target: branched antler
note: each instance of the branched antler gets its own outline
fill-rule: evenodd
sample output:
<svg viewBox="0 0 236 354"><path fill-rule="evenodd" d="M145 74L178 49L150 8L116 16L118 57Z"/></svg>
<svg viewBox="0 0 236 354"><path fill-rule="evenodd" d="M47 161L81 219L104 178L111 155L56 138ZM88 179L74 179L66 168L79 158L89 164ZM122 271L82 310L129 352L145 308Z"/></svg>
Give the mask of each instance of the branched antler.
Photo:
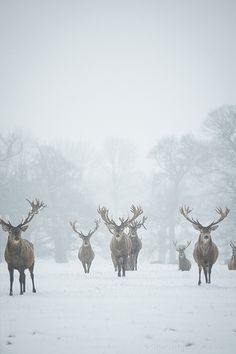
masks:
<svg viewBox="0 0 236 354"><path fill-rule="evenodd" d="M199 228L203 228L203 227L197 219L193 219L191 216L191 218L188 216L191 212L193 210L188 207L190 206L184 206L180 208L180 212L186 219L187 220L191 223L199 227Z"/></svg>
<svg viewBox="0 0 236 354"><path fill-rule="evenodd" d="M206 227L210 227L216 225L220 222L224 220L227 216L229 213L230 209L226 207L225 206L225 210L223 212L222 208L218 207L217 206L216 211L220 216L218 220L214 221Z"/></svg>
<svg viewBox="0 0 236 354"><path fill-rule="evenodd" d="M84 235L83 234L81 231L77 230L76 226L77 222L77 220L73 221L75 222L70 221L70 224L74 232L78 234L80 238L83 238Z"/></svg>
<svg viewBox="0 0 236 354"><path fill-rule="evenodd" d="M117 225L113 219L110 219L108 214L109 210L105 207L104 206L102 207L99 206L98 210L97 210L100 215L102 219L105 223L106 225L109 229L111 228L113 229L117 227Z"/></svg>
<svg viewBox="0 0 236 354"><path fill-rule="evenodd" d="M130 209L130 210L133 215L130 219L129 215L126 219L122 218L119 218L119 219L121 223L120 225L117 225L115 221L109 217L108 213L109 211L106 207L102 207L102 208L99 206L98 210L97 210L101 217L105 223L109 230L112 229L114 229L121 226L121 227L125 228L126 227L131 223L139 216L144 212L140 206L136 207L133 204Z"/></svg>
<svg viewBox="0 0 236 354"><path fill-rule="evenodd" d="M28 199L26 199L29 203L31 206L31 208L26 218L22 218L22 220L20 224L17 226L21 227L27 224L32 220L35 215L39 213L42 209L46 207L48 205L45 205L41 200L41 202L37 199L33 200L32 202Z"/></svg>
<svg viewBox="0 0 236 354"><path fill-rule="evenodd" d="M94 229L89 231L88 236L90 236L90 237L95 233L99 226L100 220L96 220L94 221L95 223L95 228Z"/></svg>
<svg viewBox="0 0 236 354"><path fill-rule="evenodd" d="M74 232L78 234L80 238L87 237L87 236L91 237L95 232L98 229L99 225L100 220L99 222L99 220L95 220L95 224L96 224L94 229L89 231L88 234L89 235L85 235L82 231L80 231L76 228L77 220L76 220L73 222L70 221L70 224Z"/></svg>
<svg viewBox="0 0 236 354"><path fill-rule="evenodd" d="M139 228L143 226L146 231L146 226L144 224L147 219L147 217L145 216L143 216L142 221L137 221L135 220L130 223L131 227L138 229Z"/></svg>

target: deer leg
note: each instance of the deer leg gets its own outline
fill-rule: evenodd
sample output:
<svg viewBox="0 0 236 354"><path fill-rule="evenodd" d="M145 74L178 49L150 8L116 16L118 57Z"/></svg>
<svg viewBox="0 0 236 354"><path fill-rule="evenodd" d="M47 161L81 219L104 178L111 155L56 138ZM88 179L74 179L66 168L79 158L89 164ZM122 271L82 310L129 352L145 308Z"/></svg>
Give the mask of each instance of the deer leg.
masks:
<svg viewBox="0 0 236 354"><path fill-rule="evenodd" d="M87 273L86 265L83 261L82 263L84 270L84 272Z"/></svg>
<svg viewBox="0 0 236 354"><path fill-rule="evenodd" d="M129 257L125 257L123 258L122 267L122 276L125 277L125 272L127 268L128 258Z"/></svg>
<svg viewBox="0 0 236 354"><path fill-rule="evenodd" d="M122 265L118 264L118 277L121 277L121 266Z"/></svg>
<svg viewBox="0 0 236 354"><path fill-rule="evenodd" d="M117 262L113 254L111 252L111 256L115 271L117 271Z"/></svg>
<svg viewBox="0 0 236 354"><path fill-rule="evenodd" d="M204 265L203 269L205 278L205 282L208 283L208 267L205 267Z"/></svg>
<svg viewBox="0 0 236 354"><path fill-rule="evenodd" d="M124 262L122 265L122 275L124 278L125 274L126 266Z"/></svg>
<svg viewBox="0 0 236 354"><path fill-rule="evenodd" d="M199 266L199 276L198 285L201 285L201 272L202 268L199 264L198 268Z"/></svg>
<svg viewBox="0 0 236 354"><path fill-rule="evenodd" d="M87 265L87 273L91 272L90 271L91 263L90 261Z"/></svg>
<svg viewBox="0 0 236 354"><path fill-rule="evenodd" d="M29 269L30 274L32 282L32 290L35 294L36 292L34 281L34 275L33 271L34 267L34 263Z"/></svg>
<svg viewBox="0 0 236 354"><path fill-rule="evenodd" d="M137 271L137 262L138 254L135 254L134 259L134 270Z"/></svg>
<svg viewBox="0 0 236 354"><path fill-rule="evenodd" d="M9 295L12 296L13 294L13 289L12 291L13 286L14 276L14 269L12 267L8 266L9 273L10 277L10 290Z"/></svg>
<svg viewBox="0 0 236 354"><path fill-rule="evenodd" d="M26 288L26 276L24 272L23 275L23 292L27 291L25 290Z"/></svg>
<svg viewBox="0 0 236 354"><path fill-rule="evenodd" d="M208 277L208 282L210 285L211 281L211 272L212 266L209 266Z"/></svg>
<svg viewBox="0 0 236 354"><path fill-rule="evenodd" d="M117 259L118 272L118 276L121 277L121 272L123 264L123 258L121 257Z"/></svg>
<svg viewBox="0 0 236 354"><path fill-rule="evenodd" d="M132 269L133 271L136 270L136 255L137 254L133 253L132 258Z"/></svg>
<svg viewBox="0 0 236 354"><path fill-rule="evenodd" d="M19 274L20 289L20 294L23 295L24 278L25 278L24 270L20 269L19 271L20 275Z"/></svg>

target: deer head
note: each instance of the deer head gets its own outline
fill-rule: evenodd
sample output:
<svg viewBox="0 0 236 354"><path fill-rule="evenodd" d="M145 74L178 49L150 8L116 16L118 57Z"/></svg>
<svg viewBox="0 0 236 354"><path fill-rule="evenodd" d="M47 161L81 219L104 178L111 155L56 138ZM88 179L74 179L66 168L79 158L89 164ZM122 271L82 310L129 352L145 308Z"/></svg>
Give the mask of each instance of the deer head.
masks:
<svg viewBox="0 0 236 354"><path fill-rule="evenodd" d="M42 202L41 202L37 199L33 200L32 202L27 199L26 199L29 203L31 207L31 208L26 218L23 217L21 221L17 226L13 226L10 222L8 219L8 221L4 221L4 220L0 218L0 223L2 227L3 231L8 232L9 241L12 243L17 243L20 241L22 232L26 231L28 227L28 225L35 215L39 213L42 209L46 207L46 205Z"/></svg>
<svg viewBox="0 0 236 354"><path fill-rule="evenodd" d="M234 241L230 241L230 245L232 249L233 254L236 258L236 247L234 243L232 242Z"/></svg>
<svg viewBox="0 0 236 354"><path fill-rule="evenodd" d="M187 220L191 223L196 230L200 231L199 239L203 244L207 244L212 241L211 240L211 231L213 231L217 229L218 228L217 224L224 220L228 214L230 210L226 207L224 211L220 208L216 208L216 212L221 216L219 218L211 223L207 226L203 226L198 220L191 217L190 219L189 215L192 210L187 206L185 206L180 208L180 212L185 218Z"/></svg>
<svg viewBox="0 0 236 354"><path fill-rule="evenodd" d="M187 241L187 244L186 245L180 244L178 246L176 241L173 241L173 243L175 247L177 252L179 252L179 257L181 257L179 258L184 257L185 253L184 255L185 250L191 243L191 241Z"/></svg>
<svg viewBox="0 0 236 354"><path fill-rule="evenodd" d="M119 218L120 224L119 226L113 219L111 219L108 214L109 210L105 207L100 207L98 208L98 212L103 220L109 231L117 238L123 237L122 236L122 235L125 229L126 228L139 216L144 212L140 206L136 207L132 205L130 210L133 215L130 219L129 215L126 219L122 218Z"/></svg>
<svg viewBox="0 0 236 354"><path fill-rule="evenodd" d="M70 223L71 226L74 232L79 235L79 236L83 241L83 245L85 246L89 246L90 244L90 240L91 236L95 233L99 226L100 221L99 220L95 220L95 228L92 230L88 230L90 231L86 234L85 235L82 231L78 231L76 227L76 225L77 221L71 222Z"/></svg>
<svg viewBox="0 0 236 354"><path fill-rule="evenodd" d="M137 220L132 221L129 225L129 235L130 237L135 238L137 235L137 230L142 227L146 230L146 228L144 224L147 219L148 218L144 216L141 221L135 221Z"/></svg>

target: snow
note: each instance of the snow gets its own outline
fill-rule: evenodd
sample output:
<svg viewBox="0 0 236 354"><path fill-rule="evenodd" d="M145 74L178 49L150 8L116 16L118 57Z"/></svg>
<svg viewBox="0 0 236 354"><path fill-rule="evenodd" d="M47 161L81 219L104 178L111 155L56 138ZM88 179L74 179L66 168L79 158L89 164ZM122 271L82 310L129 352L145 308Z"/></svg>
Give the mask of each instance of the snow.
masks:
<svg viewBox="0 0 236 354"><path fill-rule="evenodd" d="M218 264L213 267L212 284L197 285L198 272L195 264L189 272L179 272L177 265L159 265L140 262L138 272L127 272L126 278L118 278L110 260L103 260L96 257L92 265L90 274L83 273L81 262L75 259L65 264L57 264L52 260L37 259L35 271L36 294L32 293L30 276L27 271L27 291L23 296L19 295L18 273L15 272L14 295L9 297L9 277L6 264L0 263L0 288L0 354L80 354L115 354L176 353L207 354L234 353L236 345L236 271L228 271L227 266Z"/></svg>

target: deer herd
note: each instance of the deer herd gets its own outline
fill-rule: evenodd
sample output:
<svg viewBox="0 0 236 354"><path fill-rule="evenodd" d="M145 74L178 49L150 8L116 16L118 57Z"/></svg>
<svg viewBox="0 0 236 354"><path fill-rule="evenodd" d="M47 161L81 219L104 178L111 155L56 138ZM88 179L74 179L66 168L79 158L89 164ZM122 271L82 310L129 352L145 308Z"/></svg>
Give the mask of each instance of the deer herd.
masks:
<svg viewBox="0 0 236 354"><path fill-rule="evenodd" d="M138 230L142 227L146 230L145 223L148 217L142 215L144 210L139 206L132 205L130 211L132 215L126 218L120 217L118 223L113 220L109 215L109 210L105 207L99 207L97 211L108 230L112 235L110 243L111 258L118 276L125 276L127 270L137 271L137 264L139 252L142 248L142 242L138 235ZM8 238L4 254L8 267L10 278L10 290L9 295L13 295L14 270L18 270L19 274L20 290L20 294L24 294L26 287L26 281L25 270L29 269L32 282L32 291L36 292L34 281L34 263L35 261L33 244L29 241L22 238L22 232L25 232L34 216L46 207L44 203L36 199L32 201L26 199L30 205L30 209L26 218L22 218L21 222L17 226L13 226L9 221L5 221L0 218L0 223L3 230L8 233ZM194 228L199 232L199 236L193 251L193 257L198 266L199 272L198 285L201 285L201 273L203 268L206 283L211 283L211 273L213 264L216 262L219 254L218 248L212 240L211 232L217 229L219 223L225 219L230 211L227 207L223 210L217 207L216 211L219 215L218 219L214 221L207 226L203 226L198 220L189 216L192 210L188 206L180 207L180 212L185 219L192 224ZM77 229L77 221L70 222L71 229L82 239L82 245L79 250L78 257L82 264L85 273L89 273L91 265L95 255L90 242L91 237L97 230L99 226L100 220L95 220L95 227L85 234ZM190 245L191 241L186 244L178 244L174 241L174 246L179 254L178 261L179 270L188 272L191 268L191 263L187 258L185 254L186 248ZM230 243L232 250L232 256L228 264L228 270L236 270L236 247L232 240Z"/></svg>

